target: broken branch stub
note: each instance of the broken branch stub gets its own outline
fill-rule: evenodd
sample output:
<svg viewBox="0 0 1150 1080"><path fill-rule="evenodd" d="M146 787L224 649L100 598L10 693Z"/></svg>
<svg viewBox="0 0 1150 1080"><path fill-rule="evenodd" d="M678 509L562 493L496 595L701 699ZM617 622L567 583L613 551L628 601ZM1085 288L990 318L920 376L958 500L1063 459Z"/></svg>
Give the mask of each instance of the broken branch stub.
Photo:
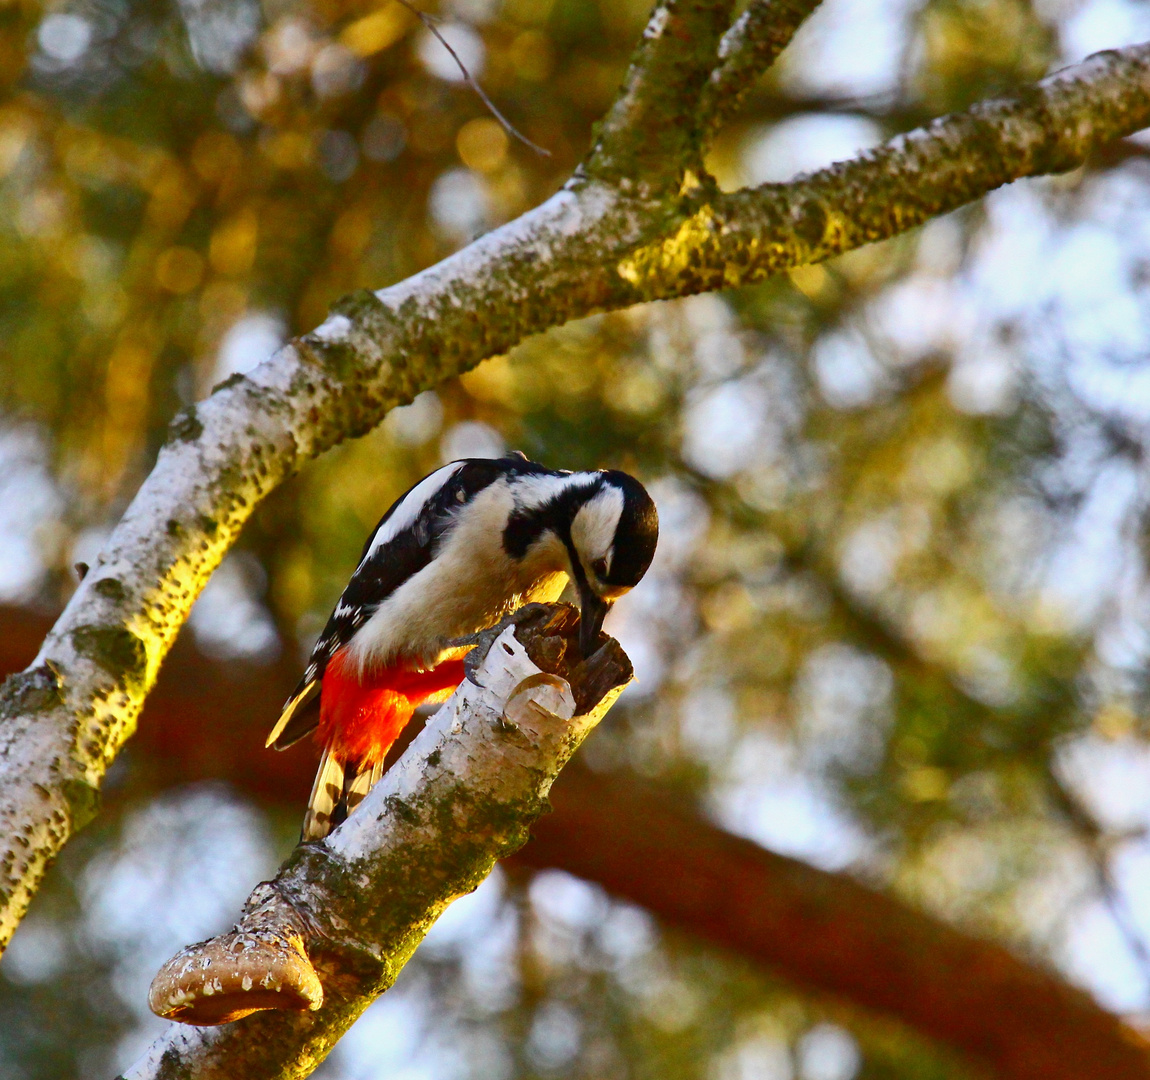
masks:
<svg viewBox="0 0 1150 1080"><path fill-rule="evenodd" d="M343 825L322 842L300 845L274 881L261 883L248 898L242 918L233 931L183 949L155 976L149 996L150 1008L162 1017L198 1026L218 1026L266 1010L307 1014L365 1005L390 984L434 920L451 901L474 888L488 875L496 860L522 847L530 824L547 809L546 796L558 772L633 676L631 665L618 643L602 634L597 652L583 659L577 646L578 614L568 605L532 605L480 637L465 681Z"/></svg>

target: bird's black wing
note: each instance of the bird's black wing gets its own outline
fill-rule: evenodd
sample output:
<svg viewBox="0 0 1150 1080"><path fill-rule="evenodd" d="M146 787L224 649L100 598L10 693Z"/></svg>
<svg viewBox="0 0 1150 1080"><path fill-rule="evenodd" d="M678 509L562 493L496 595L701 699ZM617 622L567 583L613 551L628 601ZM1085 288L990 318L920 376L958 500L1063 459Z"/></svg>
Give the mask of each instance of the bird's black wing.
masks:
<svg viewBox="0 0 1150 1080"><path fill-rule="evenodd" d="M500 477L548 471L520 456L497 459L465 459L446 466L424 478L401 496L387 511L365 543L361 559L315 645L302 678L283 708L280 718L268 738L267 745L283 750L313 730L318 725L320 691L323 674L332 656L347 643L387 597L430 562L442 537L452 527L455 512Z"/></svg>

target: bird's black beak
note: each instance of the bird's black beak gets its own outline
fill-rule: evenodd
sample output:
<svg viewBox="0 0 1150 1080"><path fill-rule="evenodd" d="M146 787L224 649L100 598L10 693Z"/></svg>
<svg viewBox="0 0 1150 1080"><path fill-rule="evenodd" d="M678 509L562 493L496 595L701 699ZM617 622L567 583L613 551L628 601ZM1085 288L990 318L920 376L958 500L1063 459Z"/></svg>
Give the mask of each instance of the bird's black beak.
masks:
<svg viewBox="0 0 1150 1080"><path fill-rule="evenodd" d="M601 598L586 584L579 585L580 606L579 642L582 655L586 658L594 651L605 617L612 603Z"/></svg>

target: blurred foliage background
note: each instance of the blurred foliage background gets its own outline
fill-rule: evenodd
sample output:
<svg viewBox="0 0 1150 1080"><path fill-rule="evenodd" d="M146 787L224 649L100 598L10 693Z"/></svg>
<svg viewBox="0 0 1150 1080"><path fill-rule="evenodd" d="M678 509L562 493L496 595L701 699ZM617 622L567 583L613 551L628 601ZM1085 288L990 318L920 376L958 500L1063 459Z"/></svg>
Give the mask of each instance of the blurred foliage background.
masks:
<svg viewBox="0 0 1150 1080"><path fill-rule="evenodd" d="M1136 139L1085 170L1057 180L1019 183L911 235L745 290L596 317L545 335L394 412L373 435L335 449L268 499L195 608L189 631L206 654L265 662L305 654L355 563L363 538L395 496L442 461L516 448L555 467L626 467L651 486L664 530L657 565L609 623L633 656L640 678L583 752L591 768L673 784L722 826L823 867L839 868L1049 965L1136 1020L1150 1009L1150 758L1145 454L1150 433L1150 171ZM649 10L646 0L442 0L441 30L507 115L549 158L507 138L424 27L398 4L368 0L2 0L0 25L0 601L56 611L148 470L173 412L316 323L340 294L402 279L549 196L572 171L617 88ZM842 1003L821 1000L659 926L644 912L560 873L501 872L445 916L393 991L368 1012L317 1076L336 1078L708 1077L717 1080L901 1080L975 1076L943 1049ZM109 810L69 847L0 968L0 1073L12 1080L106 1077L133 1058L157 1030L144 1005L150 975L177 946L216 930L294 842L300 812L218 784L157 790L131 749L113 776ZM828 0L716 145L710 165L725 187L791 177L1102 48L1150 37L1144 0Z"/></svg>

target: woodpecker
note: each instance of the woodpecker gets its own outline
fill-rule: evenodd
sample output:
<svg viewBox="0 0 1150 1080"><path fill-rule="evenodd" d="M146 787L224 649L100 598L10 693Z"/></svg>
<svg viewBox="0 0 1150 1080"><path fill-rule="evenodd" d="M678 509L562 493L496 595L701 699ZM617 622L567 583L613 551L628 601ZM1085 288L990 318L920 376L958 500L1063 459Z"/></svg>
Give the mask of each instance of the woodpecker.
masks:
<svg viewBox="0 0 1150 1080"><path fill-rule="evenodd" d="M368 538L359 563L315 645L303 675L266 742L281 751L314 730L323 752L301 834L303 841L321 839L342 822L378 780L387 752L420 704L444 702L464 678L465 639L529 602L554 602L572 580L580 604L580 647L585 656L593 650L609 607L641 579L653 559L658 533L657 509L640 481L617 470L574 472L549 469L517 453L498 459L467 459L451 462L418 482L391 506Z"/></svg>

